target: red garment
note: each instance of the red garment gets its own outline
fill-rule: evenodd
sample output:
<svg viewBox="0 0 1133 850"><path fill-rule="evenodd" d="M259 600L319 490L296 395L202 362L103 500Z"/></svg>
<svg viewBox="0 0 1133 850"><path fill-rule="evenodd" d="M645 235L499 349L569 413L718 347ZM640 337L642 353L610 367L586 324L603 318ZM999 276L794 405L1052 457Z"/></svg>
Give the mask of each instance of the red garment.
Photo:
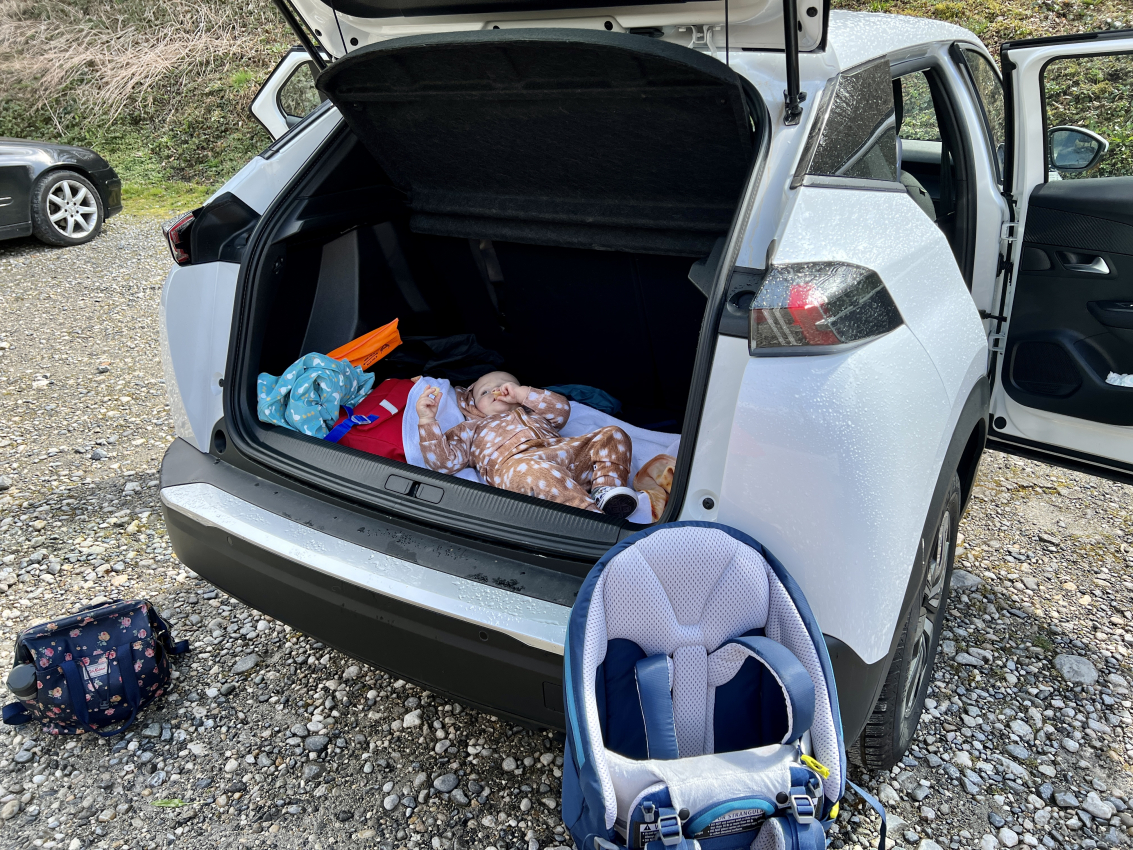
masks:
<svg viewBox="0 0 1133 850"><path fill-rule="evenodd" d="M383 417L380 421L369 425L354 425L337 444L406 463L402 437L402 419L409 393L415 383L410 379L389 379L384 381L367 395L354 409L354 415L379 415ZM398 413L392 415L380 404L384 399L398 409ZM336 425L346 418L345 412L341 410Z"/></svg>

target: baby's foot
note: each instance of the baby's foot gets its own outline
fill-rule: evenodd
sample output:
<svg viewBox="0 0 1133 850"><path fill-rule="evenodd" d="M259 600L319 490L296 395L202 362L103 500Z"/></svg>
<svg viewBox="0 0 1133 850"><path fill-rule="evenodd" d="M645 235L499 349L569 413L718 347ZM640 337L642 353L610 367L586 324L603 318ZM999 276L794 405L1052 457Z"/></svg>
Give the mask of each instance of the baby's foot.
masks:
<svg viewBox="0 0 1133 850"><path fill-rule="evenodd" d="M609 516L620 519L627 517L635 511L638 505L637 493L628 487L620 486L606 486L594 488L590 495L600 510Z"/></svg>

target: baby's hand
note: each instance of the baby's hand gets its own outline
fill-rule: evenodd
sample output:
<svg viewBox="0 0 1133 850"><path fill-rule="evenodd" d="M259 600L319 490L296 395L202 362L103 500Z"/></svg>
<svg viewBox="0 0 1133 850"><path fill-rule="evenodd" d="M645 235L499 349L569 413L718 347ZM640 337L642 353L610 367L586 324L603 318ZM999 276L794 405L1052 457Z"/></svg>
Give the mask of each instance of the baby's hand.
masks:
<svg viewBox="0 0 1133 850"><path fill-rule="evenodd" d="M436 386L428 386L423 391L416 404L416 409L421 423L430 423L435 421L436 415L443 394Z"/></svg>
<svg viewBox="0 0 1133 850"><path fill-rule="evenodd" d="M512 382L506 382L493 392L496 399L510 404L523 404L526 400L532 388L525 386L520 386Z"/></svg>

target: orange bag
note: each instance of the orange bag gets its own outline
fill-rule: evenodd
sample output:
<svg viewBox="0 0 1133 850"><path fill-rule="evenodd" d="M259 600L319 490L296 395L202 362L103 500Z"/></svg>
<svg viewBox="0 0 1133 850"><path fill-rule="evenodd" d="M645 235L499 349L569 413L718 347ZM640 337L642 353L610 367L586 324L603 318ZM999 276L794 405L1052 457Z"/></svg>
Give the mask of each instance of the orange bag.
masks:
<svg viewBox="0 0 1133 850"><path fill-rule="evenodd" d="M348 360L352 365L366 369L386 355L402 343L398 329L398 319L393 321L358 338L341 346L328 354L329 357L340 360Z"/></svg>

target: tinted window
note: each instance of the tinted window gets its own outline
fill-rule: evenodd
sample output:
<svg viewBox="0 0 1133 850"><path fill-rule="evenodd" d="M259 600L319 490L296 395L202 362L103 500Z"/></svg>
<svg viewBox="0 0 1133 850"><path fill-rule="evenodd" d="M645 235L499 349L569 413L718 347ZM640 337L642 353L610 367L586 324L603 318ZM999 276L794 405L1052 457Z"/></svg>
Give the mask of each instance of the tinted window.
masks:
<svg viewBox="0 0 1133 850"><path fill-rule="evenodd" d="M812 127L799 173L808 175L892 181L898 180L893 91L888 60L880 59L838 75L819 106L826 113L819 116Z"/></svg>
<svg viewBox="0 0 1133 850"><path fill-rule="evenodd" d="M1005 137L1005 113L1003 88L998 72L986 56L974 50L962 47L961 51L970 73L970 78L983 109L985 117L985 127L995 158L999 172L999 179L1002 180L1002 173Z"/></svg>
<svg viewBox="0 0 1133 850"><path fill-rule="evenodd" d="M1048 131L1059 148L1048 153L1061 153L1063 157L1052 160L1052 164L1074 160L1066 155L1066 148L1072 146L1084 150L1089 144L1085 135L1066 132L1074 128L1081 128L1101 137L1107 145L1097 164L1083 171L1058 171L1063 179L1133 175L1133 53L1070 57L1053 60L1044 68L1042 81Z"/></svg>

